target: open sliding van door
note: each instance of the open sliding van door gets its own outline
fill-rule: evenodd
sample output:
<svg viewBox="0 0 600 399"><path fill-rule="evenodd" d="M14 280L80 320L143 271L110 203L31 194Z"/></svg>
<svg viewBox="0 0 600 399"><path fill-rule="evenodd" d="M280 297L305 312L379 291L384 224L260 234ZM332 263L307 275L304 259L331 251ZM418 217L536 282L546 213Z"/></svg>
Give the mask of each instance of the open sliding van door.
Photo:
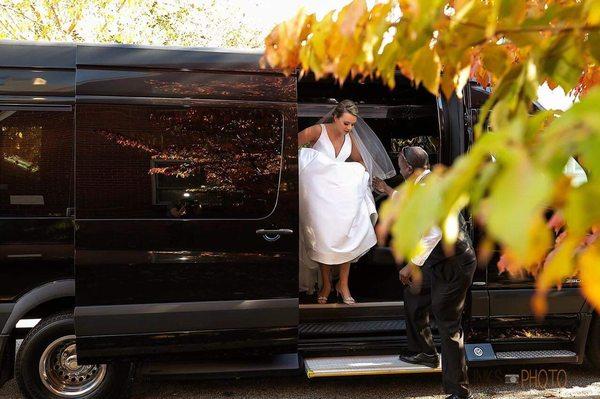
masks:
<svg viewBox="0 0 600 399"><path fill-rule="evenodd" d="M78 360L84 363L125 359L179 359L190 353L197 359L214 356L287 355L285 364L278 360L277 368L298 368L297 351L298 310L298 210L296 77L258 69L258 54L110 46L78 46L76 125L76 324Z"/></svg>
<svg viewBox="0 0 600 399"><path fill-rule="evenodd" d="M489 94L483 90L475 90L474 83L470 83L464 87L462 99L454 94L450 99L445 99L442 94L438 99L438 118L440 126L441 160L444 165L451 165L460 156L469 150L474 141L474 130L481 106ZM463 320L467 358L470 362L473 357L472 351L476 348L481 348L481 343L486 343L489 338L489 293L487 287L487 270L483 267L477 267L467 298ZM462 211L467 223L467 228L473 240L474 246L477 248L480 232L474 225L472 217L468 211Z"/></svg>

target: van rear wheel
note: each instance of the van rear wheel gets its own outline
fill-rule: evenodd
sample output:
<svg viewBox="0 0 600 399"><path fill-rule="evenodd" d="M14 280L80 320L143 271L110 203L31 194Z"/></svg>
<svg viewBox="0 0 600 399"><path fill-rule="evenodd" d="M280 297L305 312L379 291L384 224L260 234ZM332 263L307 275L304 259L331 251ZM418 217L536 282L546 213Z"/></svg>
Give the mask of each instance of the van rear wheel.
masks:
<svg viewBox="0 0 600 399"><path fill-rule="evenodd" d="M22 393L28 399L60 399L64 398L79 399L123 398L128 393L132 374L132 364L109 364L81 365L77 363L77 355L75 342L73 314L69 312L54 315L44 319L34 328L28 334L19 348L15 364L15 377Z"/></svg>

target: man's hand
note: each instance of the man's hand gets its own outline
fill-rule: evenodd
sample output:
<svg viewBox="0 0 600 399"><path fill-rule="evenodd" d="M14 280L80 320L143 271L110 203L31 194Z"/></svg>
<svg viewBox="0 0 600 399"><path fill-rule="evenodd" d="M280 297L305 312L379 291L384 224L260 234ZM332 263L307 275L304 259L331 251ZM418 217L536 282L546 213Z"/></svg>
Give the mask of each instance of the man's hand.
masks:
<svg viewBox="0 0 600 399"><path fill-rule="evenodd" d="M399 273L400 280L404 285L408 285L413 293L417 293L421 291L422 286L423 282L423 275L420 267L411 262L410 262L402 268Z"/></svg>
<svg viewBox="0 0 600 399"><path fill-rule="evenodd" d="M374 176L373 181L373 188L378 192L387 194L390 197L394 190L382 180Z"/></svg>
<svg viewBox="0 0 600 399"><path fill-rule="evenodd" d="M406 264L399 272L400 281L405 285L409 285L411 283L412 275L412 268L410 264Z"/></svg>

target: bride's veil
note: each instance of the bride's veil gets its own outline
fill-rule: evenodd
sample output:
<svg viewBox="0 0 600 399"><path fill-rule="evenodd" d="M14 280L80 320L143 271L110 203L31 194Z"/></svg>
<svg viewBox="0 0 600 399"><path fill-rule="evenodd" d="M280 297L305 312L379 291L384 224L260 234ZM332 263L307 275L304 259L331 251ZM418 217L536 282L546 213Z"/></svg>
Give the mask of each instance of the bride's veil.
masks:
<svg viewBox="0 0 600 399"><path fill-rule="evenodd" d="M396 171L384 146L375 133L365 121L359 116L355 125L350 133L352 136L353 142L357 147L364 162L366 168L371 178L377 177L383 180L388 179L396 175ZM333 121L333 117L334 107L324 116L316 124L328 123Z"/></svg>

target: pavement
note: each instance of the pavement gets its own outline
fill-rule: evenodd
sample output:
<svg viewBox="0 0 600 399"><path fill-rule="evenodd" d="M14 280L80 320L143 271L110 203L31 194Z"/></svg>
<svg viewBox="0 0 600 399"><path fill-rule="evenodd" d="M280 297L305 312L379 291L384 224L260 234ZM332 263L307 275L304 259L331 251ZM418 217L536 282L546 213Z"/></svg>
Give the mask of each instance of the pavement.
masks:
<svg viewBox="0 0 600 399"><path fill-rule="evenodd" d="M132 399L222 399L226 398L271 399L329 398L382 399L400 398L431 399L445 398L441 386L441 374L406 374L394 376L372 376L316 379L310 380L303 376L288 377L255 378L228 380L189 380L139 379L133 386ZM549 366L528 366L521 368L479 368L470 370L471 389L476 398L504 398L517 399L550 398L600 398L600 371L592 371L579 366L553 365ZM0 389L0 399L22 399L13 380Z"/></svg>

